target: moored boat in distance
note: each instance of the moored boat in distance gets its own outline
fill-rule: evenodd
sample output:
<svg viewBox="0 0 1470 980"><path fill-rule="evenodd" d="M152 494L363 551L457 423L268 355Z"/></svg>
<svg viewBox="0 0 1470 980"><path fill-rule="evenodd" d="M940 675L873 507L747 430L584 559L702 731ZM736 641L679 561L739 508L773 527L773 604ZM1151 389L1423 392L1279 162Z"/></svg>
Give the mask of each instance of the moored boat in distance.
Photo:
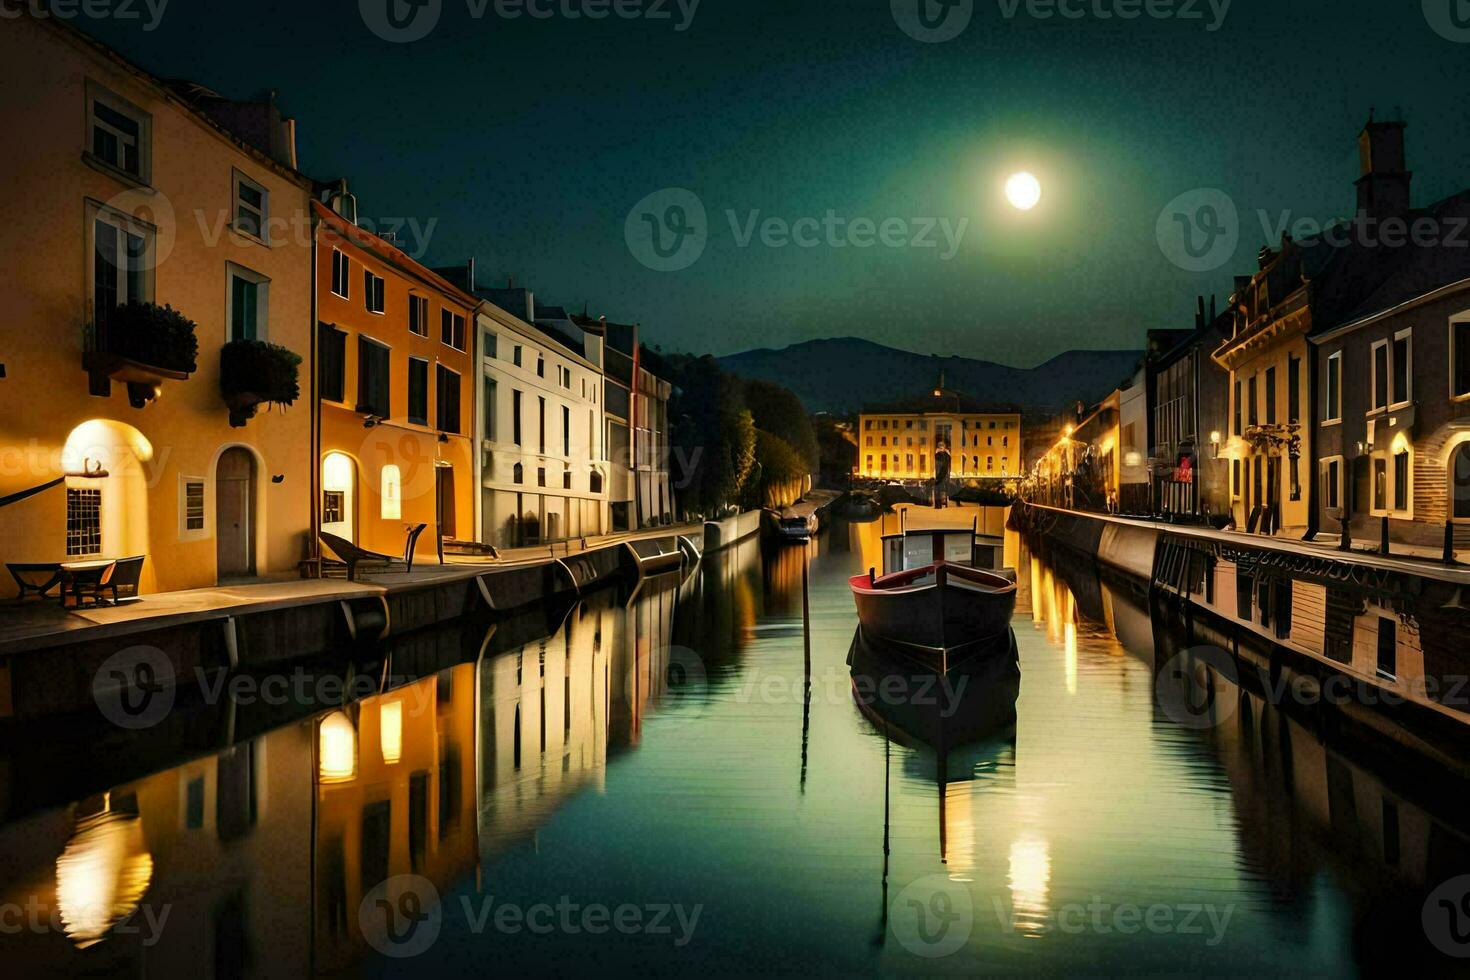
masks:
<svg viewBox="0 0 1470 980"><path fill-rule="evenodd" d="M777 532L779 537L784 540L797 541L806 541L817 534L819 527L819 520L815 513L801 514L789 514L782 515L777 524Z"/></svg>

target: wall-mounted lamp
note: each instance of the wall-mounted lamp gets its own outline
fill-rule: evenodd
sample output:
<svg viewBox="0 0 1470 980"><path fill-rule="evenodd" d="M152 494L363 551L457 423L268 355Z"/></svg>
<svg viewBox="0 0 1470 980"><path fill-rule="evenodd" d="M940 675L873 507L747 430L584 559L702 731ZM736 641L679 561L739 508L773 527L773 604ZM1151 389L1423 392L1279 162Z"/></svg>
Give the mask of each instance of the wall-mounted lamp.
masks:
<svg viewBox="0 0 1470 980"><path fill-rule="evenodd" d="M383 423L383 419L373 414L369 414L364 418L363 425L364 429L371 429Z"/></svg>
<svg viewBox="0 0 1470 980"><path fill-rule="evenodd" d="M449 436L445 433L441 432L438 436L438 442L442 444L447 444L449 441Z"/></svg>
<svg viewBox="0 0 1470 980"><path fill-rule="evenodd" d="M278 485L284 482L285 478L284 474L272 475L271 480L272 484Z"/></svg>
<svg viewBox="0 0 1470 980"><path fill-rule="evenodd" d="M1221 453L1222 435L1220 431L1216 430L1210 433L1210 441L1212 449L1213 458L1218 459Z"/></svg>

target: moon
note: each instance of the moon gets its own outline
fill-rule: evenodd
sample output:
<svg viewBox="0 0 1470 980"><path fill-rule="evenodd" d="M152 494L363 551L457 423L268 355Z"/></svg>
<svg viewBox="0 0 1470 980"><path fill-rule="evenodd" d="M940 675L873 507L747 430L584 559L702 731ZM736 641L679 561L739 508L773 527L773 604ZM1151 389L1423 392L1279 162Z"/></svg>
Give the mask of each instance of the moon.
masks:
<svg viewBox="0 0 1470 980"><path fill-rule="evenodd" d="M1035 207L1041 198L1041 185L1035 176L1028 172L1020 172L1011 176L1007 181L1005 189L1006 196L1010 204L1018 210L1028 211Z"/></svg>

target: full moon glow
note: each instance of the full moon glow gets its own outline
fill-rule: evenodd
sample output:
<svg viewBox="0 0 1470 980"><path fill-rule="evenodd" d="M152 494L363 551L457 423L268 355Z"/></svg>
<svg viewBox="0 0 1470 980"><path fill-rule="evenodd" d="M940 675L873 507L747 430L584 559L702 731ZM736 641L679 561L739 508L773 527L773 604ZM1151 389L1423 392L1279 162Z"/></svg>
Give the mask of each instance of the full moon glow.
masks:
<svg viewBox="0 0 1470 980"><path fill-rule="evenodd" d="M1019 210L1028 211L1035 207L1041 196L1041 186L1036 177L1027 172L1022 172L1012 175L1007 181L1005 191L1008 200L1011 205Z"/></svg>

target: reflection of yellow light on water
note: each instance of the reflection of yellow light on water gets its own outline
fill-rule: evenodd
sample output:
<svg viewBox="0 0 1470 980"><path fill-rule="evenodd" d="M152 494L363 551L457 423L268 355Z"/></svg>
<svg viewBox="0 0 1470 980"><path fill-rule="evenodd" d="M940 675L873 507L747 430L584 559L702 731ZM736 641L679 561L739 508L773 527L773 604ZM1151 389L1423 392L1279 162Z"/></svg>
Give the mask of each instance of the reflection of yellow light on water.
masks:
<svg viewBox="0 0 1470 980"><path fill-rule="evenodd" d="M1043 598L1041 568L1039 562L1033 558L1030 562L1031 592L1031 607L1033 623L1038 624L1042 623L1044 619L1043 608Z"/></svg>
<svg viewBox="0 0 1470 980"><path fill-rule="evenodd" d="M153 860L145 848L142 824L137 816L107 811L81 819L56 864L56 902L65 932L82 949L100 942L112 927L133 914L150 884L153 871Z"/></svg>
<svg viewBox="0 0 1470 980"><path fill-rule="evenodd" d="M1032 834L1013 841L1009 855L1009 884L1013 911L1017 924L1040 925L1047 911L1050 870L1049 844L1043 839Z"/></svg>
<svg viewBox="0 0 1470 980"><path fill-rule="evenodd" d="M322 720L319 726L319 782L324 783L336 783L348 781L354 778L357 772L357 733L351 721L343 711L336 711Z"/></svg>
<svg viewBox="0 0 1470 980"><path fill-rule="evenodd" d="M1065 596L1065 620L1063 629L1065 648L1066 687L1069 695L1075 695L1077 688L1077 672L1078 650L1075 599L1069 589Z"/></svg>
<svg viewBox="0 0 1470 980"><path fill-rule="evenodd" d="M379 711L380 740L383 759L386 764L396 764L402 759L402 701L394 701L381 703Z"/></svg>

